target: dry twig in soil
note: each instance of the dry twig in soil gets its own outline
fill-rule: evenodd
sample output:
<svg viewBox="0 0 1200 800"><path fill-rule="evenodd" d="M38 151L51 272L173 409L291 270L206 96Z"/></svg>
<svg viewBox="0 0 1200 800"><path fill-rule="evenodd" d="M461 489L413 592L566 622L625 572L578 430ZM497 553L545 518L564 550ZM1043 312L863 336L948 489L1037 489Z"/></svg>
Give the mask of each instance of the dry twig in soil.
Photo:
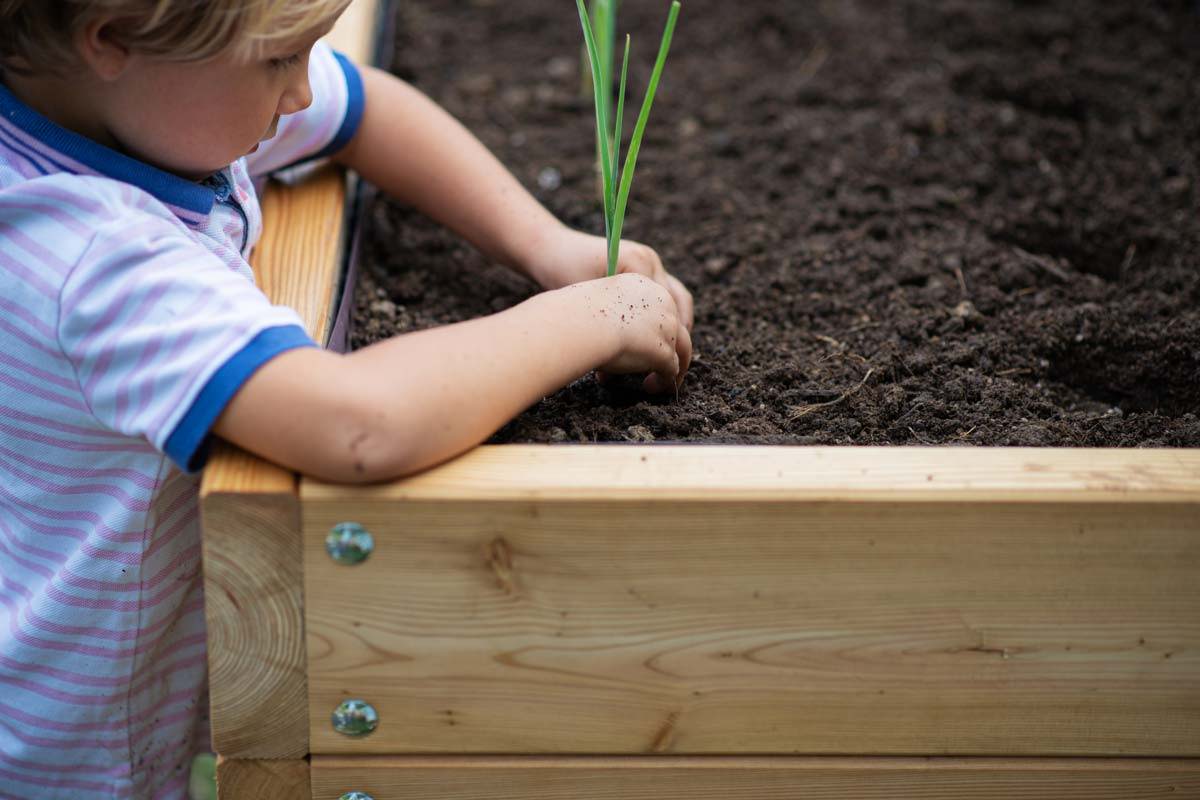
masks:
<svg viewBox="0 0 1200 800"><path fill-rule="evenodd" d="M793 406L788 417L788 421L794 421L818 410L836 405L840 403L860 390L870 378L874 371L871 367L859 384L843 393L843 394L834 400L821 403Z"/></svg>

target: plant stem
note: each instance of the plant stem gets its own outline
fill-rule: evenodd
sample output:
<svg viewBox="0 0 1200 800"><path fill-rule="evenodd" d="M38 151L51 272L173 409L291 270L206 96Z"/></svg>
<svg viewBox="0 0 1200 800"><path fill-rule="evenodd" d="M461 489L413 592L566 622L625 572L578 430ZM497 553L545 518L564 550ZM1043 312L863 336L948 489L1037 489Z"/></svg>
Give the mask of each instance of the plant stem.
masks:
<svg viewBox="0 0 1200 800"><path fill-rule="evenodd" d="M614 201L613 221L607 229L609 238L609 251L608 272L610 276L615 274L619 251L619 246L625 213L642 140L673 37L680 6L679 0L673 0L655 65L620 176L620 189Z"/></svg>
<svg viewBox="0 0 1200 800"><path fill-rule="evenodd" d="M576 0L577 7L584 33L585 41L591 65L594 101L596 111L598 146L599 155L609 153L608 132L609 125L607 110L603 102L602 87L605 74L601 67L598 50L587 10L582 0ZM603 195L606 235L611 241L612 206L616 199L609 188L613 185L612 164L608 158L600 157L604 189Z"/></svg>
<svg viewBox="0 0 1200 800"><path fill-rule="evenodd" d="M611 174L616 178L618 167L621 143L623 134L623 123L626 87L630 51L631 39L628 34L626 37L617 111L613 138L611 144Z"/></svg>
<svg viewBox="0 0 1200 800"><path fill-rule="evenodd" d="M680 7L678 0L672 3L653 72L634 131L624 165L618 172L630 47L630 39L627 35L621 74L617 113L611 141L608 135L613 114L611 106L611 55L605 65L589 16L583 0L576 0L591 68L597 132L597 157L601 168L603 184L602 194L608 250L607 275L615 275L619 255L620 237L633 178L642 140L672 39ZM613 0L599 0L593 11L599 10L601 1L609 14L605 26L613 25ZM611 45L612 33L609 27L607 35Z"/></svg>

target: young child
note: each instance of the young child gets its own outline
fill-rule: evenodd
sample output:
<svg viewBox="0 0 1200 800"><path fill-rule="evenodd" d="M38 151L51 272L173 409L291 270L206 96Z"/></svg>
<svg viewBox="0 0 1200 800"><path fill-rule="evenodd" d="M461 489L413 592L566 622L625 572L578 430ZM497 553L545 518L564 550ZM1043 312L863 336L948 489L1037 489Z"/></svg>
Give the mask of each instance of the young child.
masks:
<svg viewBox="0 0 1200 800"><path fill-rule="evenodd" d="M295 470L335 481L375 481L422 470L472 447L526 406L592 370L644 374L649 392L675 391L690 361L691 297L648 247L626 242L619 276L603 279L604 241L563 227L457 123L414 89L380 71L358 68L320 43L348 0L0 0L0 798L178 798L184 796L189 762L209 745L204 719L205 651L196 476L211 436L219 436ZM532 278L548 291L495 316L395 338L348 356L315 348L292 310L271 305L255 286L246 259L262 231L254 179L313 157L330 157L462 234L484 253Z"/></svg>

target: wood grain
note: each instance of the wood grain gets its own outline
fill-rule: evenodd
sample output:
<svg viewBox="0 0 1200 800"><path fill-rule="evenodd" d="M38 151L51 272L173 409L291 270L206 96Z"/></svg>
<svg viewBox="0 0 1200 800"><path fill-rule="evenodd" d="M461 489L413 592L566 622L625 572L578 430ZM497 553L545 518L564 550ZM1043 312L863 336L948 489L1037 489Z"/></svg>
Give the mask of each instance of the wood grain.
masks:
<svg viewBox="0 0 1200 800"><path fill-rule="evenodd" d="M324 341L330 330L335 312L346 227L343 219L346 196L346 177L343 170L328 164L307 177L303 183L293 186L272 185L263 198L264 234L256 248L253 263L257 280L272 299L297 310L314 339Z"/></svg>
<svg viewBox="0 0 1200 800"><path fill-rule="evenodd" d="M312 752L326 754L435 753L724 753L1197 756L1200 752L1200 499L1185 455L1156 464L1138 453L1124 474L1102 454L1038 453L1038 470L988 475L982 465L1014 456L973 450L974 467L908 476L901 467L919 454L928 470L947 452L849 451L842 462L859 459L860 470L813 469L811 489L797 471L817 454L789 451L769 454L779 468L708 472L698 466L656 473L671 447L644 454L563 448L524 472L498 455L486 472L472 455L440 472L457 476L448 489L431 476L373 489L337 490L304 482L303 497ZM323 552L328 527L347 519L363 523L376 535L376 553L360 567L337 567ZM378 731L359 741L332 733L327 715L347 695L368 699L383 717ZM598 457L593 486L577 480L566 461ZM776 482L791 470L788 490Z"/></svg>
<svg viewBox="0 0 1200 800"><path fill-rule="evenodd" d="M299 535L299 508L293 475L231 448L223 458L223 468L204 483L201 494L212 735L215 752L235 758L300 758L308 753L305 671L303 640L301 552Z"/></svg>
<svg viewBox="0 0 1200 800"><path fill-rule="evenodd" d="M201 489L204 532L204 560L213 748L224 756L241 759L298 758L308 753L299 524L295 476L229 445L218 444L205 471ZM347 177L341 169L324 165L295 186L271 185L262 200L264 233L251 258L258 285L273 302L295 308L313 339L325 342L333 322L347 236ZM332 35L336 47L363 61L370 55L377 7L375 0L356 0Z"/></svg>
<svg viewBox="0 0 1200 800"><path fill-rule="evenodd" d="M250 800L299 800L311 797L310 770L308 759L288 760L234 760L220 758L216 767L219 797Z"/></svg>
<svg viewBox="0 0 1200 800"><path fill-rule="evenodd" d="M1200 450L1147 450L972 448L769 447L749 446L504 445L480 447L444 465L411 478L374 487L341 487L308 480L302 484L306 499L471 500L548 500L557 501L671 498L704 502L727 499L852 501L911 499L924 501L1007 502L1036 499L1070 503L1117 502L1149 503L1195 501L1200 495Z"/></svg>
<svg viewBox="0 0 1200 800"><path fill-rule="evenodd" d="M930 800L1007 800L1037 798L1048 800L1127 800L1134 797L1169 797L1173 800L1200 799L1200 762L1188 760L874 758L622 757L573 758L399 757L357 758L315 756L312 763L313 800L335 800L351 788L369 793L378 800L415 797L424 800L701 800Z"/></svg>

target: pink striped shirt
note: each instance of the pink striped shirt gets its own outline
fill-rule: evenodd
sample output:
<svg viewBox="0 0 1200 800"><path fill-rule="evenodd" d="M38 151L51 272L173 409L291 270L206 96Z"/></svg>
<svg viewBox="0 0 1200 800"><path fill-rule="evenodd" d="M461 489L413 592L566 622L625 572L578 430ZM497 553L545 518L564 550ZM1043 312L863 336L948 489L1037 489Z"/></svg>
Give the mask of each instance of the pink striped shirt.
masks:
<svg viewBox="0 0 1200 800"><path fill-rule="evenodd" d="M272 305L256 287L246 259L261 233L262 221L254 180L283 167L340 150L356 130L362 111L362 86L355 66L320 43L309 61L314 103L303 112L282 119L276 136L254 153L199 184L166 173L65 130L38 114L0 85L0 798L184 798L191 757L208 749L205 640L197 499L198 477L212 424L246 379L262 364L285 350L313 345L293 310Z"/></svg>

